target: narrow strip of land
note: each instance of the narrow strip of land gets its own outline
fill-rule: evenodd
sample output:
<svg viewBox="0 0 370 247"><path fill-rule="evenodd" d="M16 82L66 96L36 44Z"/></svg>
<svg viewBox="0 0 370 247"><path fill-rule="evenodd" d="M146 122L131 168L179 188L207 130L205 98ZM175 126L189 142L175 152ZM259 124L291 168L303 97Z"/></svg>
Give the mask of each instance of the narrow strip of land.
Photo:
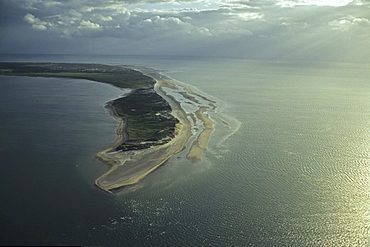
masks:
<svg viewBox="0 0 370 247"><path fill-rule="evenodd" d="M192 115L193 123L197 124L196 118L203 122L203 126L197 126L201 131L191 145L186 156L189 161L193 162L200 159L203 151L207 146L213 127L213 121L204 113L215 106L213 102L195 93L189 88L162 76L150 69L140 71L121 66L113 66L94 64L44 63L11 63L1 62L0 67L0 74L14 76L53 77L86 79L110 84L122 88L131 88L131 92L124 96L107 103L113 117L121 121L117 130L117 139L105 149L97 153L96 157L110 167L108 171L95 180L95 185L107 192L124 187L134 185L163 164L175 154L185 149L192 134L192 123L188 118L188 114ZM182 107L183 102L167 92L165 88L173 90L187 101L191 101L197 104L203 100L209 102L208 107L202 106L194 113L188 113Z"/></svg>
<svg viewBox="0 0 370 247"><path fill-rule="evenodd" d="M191 134L190 129L190 123L186 116L186 114L181 108L178 102L175 101L162 90L162 82L158 80L154 87L157 93L166 99L172 107L172 115L180 121L176 125L174 138L169 142L165 144L151 147L146 149L131 151L116 151L114 145L98 153L97 157L112 167L94 182L100 188L108 192L119 188L136 184L146 176L155 170L163 164L176 153L180 152L184 147L188 140ZM120 137L116 142L116 144L121 142Z"/></svg>

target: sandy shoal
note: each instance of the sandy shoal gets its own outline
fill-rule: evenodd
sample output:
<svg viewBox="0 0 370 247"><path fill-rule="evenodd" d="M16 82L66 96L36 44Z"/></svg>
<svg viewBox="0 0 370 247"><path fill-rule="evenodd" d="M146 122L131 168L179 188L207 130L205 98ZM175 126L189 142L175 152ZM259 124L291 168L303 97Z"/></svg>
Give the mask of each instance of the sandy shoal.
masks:
<svg viewBox="0 0 370 247"><path fill-rule="evenodd" d="M213 127L213 121L205 114L206 108L202 107L197 110L195 114L203 123L204 128L193 142L189 151L187 155L187 159L192 162L194 162L201 159L202 153L207 147L208 141L209 143L210 136L214 128Z"/></svg>

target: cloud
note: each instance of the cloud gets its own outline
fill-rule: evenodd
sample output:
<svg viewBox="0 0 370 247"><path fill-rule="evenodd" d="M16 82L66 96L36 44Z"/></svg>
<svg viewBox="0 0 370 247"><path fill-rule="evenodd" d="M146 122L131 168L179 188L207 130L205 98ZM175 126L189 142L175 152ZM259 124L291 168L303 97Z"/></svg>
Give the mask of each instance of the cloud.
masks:
<svg viewBox="0 0 370 247"><path fill-rule="evenodd" d="M149 18L137 23L137 26L146 29L165 29L169 30L173 29L182 30L190 30L192 26L188 23L181 21L179 18L171 16L169 17L165 17L155 16L150 18Z"/></svg>
<svg viewBox="0 0 370 247"><path fill-rule="evenodd" d="M321 1L317 0L222 0L217 1L205 0L184 1L162 0L48 0L19 0L1 2L10 12L5 12L1 18L7 22L6 29L11 31L9 24L15 23L30 32L30 38L39 36L43 33L47 37L52 37L61 44L81 42L86 47L102 46L101 50L121 50L126 53L129 47L132 53L152 53L208 55L259 57L303 57L322 56L323 52L335 54L334 49L347 49L349 39L353 46L364 46L370 49L365 41L370 41L370 0L357 0L350 2L346 0ZM24 18L16 19L17 15ZM94 53L98 49L92 49ZM38 46L36 41L33 45Z"/></svg>
<svg viewBox="0 0 370 247"><path fill-rule="evenodd" d="M81 29L85 29L100 30L101 28L100 24L94 23L88 20L86 21L87 20L83 20L79 23L81 24L76 28Z"/></svg>
<svg viewBox="0 0 370 247"><path fill-rule="evenodd" d="M41 30L51 29L63 37L79 37L83 36L90 37L111 37L132 39L148 37L152 35L156 35L184 34L211 35L209 28L202 26L196 26L192 24L192 18L186 15L189 11L164 11L156 10L150 11L143 9L129 10L119 1L112 0L110 1L67 1L62 6L59 1L54 1L47 3L33 0L26 5L24 1L22 6L28 10L33 10L33 14L29 13L24 17L24 21L32 25L33 28ZM191 12L198 12L194 8Z"/></svg>
<svg viewBox="0 0 370 247"><path fill-rule="evenodd" d="M344 6L352 2L352 0L302 0L290 1L286 1L282 0L284 1L280 1L279 5L293 7L291 6L307 5L326 6Z"/></svg>
<svg viewBox="0 0 370 247"><path fill-rule="evenodd" d="M52 24L48 23L37 18L33 15L29 13L23 17L23 20L27 22L32 25L32 28L40 30L44 30L47 29L47 26L52 26Z"/></svg>
<svg viewBox="0 0 370 247"><path fill-rule="evenodd" d="M368 0L355 0L350 3L352 5L370 5L370 1Z"/></svg>
<svg viewBox="0 0 370 247"><path fill-rule="evenodd" d="M343 32L347 32L351 30L357 30L363 32L364 32L366 28L370 33L370 23L369 19L357 17L347 16L348 17L344 17L339 20L334 20L328 23L328 25L332 27L333 30L338 30ZM360 28L361 30L358 29Z"/></svg>
<svg viewBox="0 0 370 247"><path fill-rule="evenodd" d="M157 36L158 32L162 35L177 35L175 36L181 35L186 36L193 35L202 37L204 36L208 36L212 35L211 31L207 28L203 26L199 26L191 23L193 19L185 14L184 16L180 14L167 16L164 12L161 16L159 15L153 16L149 18L142 20L132 27L138 30L142 33L150 34L150 36Z"/></svg>
<svg viewBox="0 0 370 247"><path fill-rule="evenodd" d="M294 16L289 20L281 21L272 13L275 9L279 14L290 15L297 11L285 10L279 5L282 1L270 0L229 1L221 4L217 9L200 9L195 8L173 9L148 9L142 8L128 9L125 1L112 0L106 1L99 0L91 1L86 0L74 1L67 0L60 4L63 0L44 1L30 0L25 8L34 10L33 14L34 23L28 22L36 28L45 30L47 26L64 37L72 36L103 37L112 37L130 39L147 38L155 36L188 35L200 38L207 36L236 35L237 37L255 35L269 36L263 32L274 29L288 31L293 28L297 31L299 27L298 23L304 23L304 29L309 25L309 21L297 20ZM142 1L129 1L130 4L144 3ZM282 23L290 29L281 29ZM157 3L162 3L162 0L158 0ZM148 1L155 4L154 0Z"/></svg>
<svg viewBox="0 0 370 247"><path fill-rule="evenodd" d="M355 24L359 25L363 27L367 27L366 28L370 27L370 23L369 19L363 18L355 18L351 21Z"/></svg>

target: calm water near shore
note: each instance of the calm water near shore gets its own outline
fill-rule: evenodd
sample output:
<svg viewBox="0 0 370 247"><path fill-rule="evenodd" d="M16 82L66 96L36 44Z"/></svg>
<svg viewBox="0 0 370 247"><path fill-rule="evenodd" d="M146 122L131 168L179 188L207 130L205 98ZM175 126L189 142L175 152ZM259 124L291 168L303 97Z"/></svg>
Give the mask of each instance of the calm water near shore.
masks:
<svg viewBox="0 0 370 247"><path fill-rule="evenodd" d="M72 62L89 62L111 64L124 64L152 67L171 77L192 87L196 91L217 102L218 108L209 115L217 123L202 161L191 164L180 153L143 181L136 191L111 196L93 186L94 179L108 168L93 158L94 154L114 141L118 122L108 115L104 103L121 95L124 91L105 84L69 79L13 77L0 76L0 210L0 244L32 244L65 245L72 244L105 246L369 246L370 229L370 67L361 64L293 63L262 62L232 59L176 59L149 57L93 57L41 56L37 57L2 57L1 60Z"/></svg>

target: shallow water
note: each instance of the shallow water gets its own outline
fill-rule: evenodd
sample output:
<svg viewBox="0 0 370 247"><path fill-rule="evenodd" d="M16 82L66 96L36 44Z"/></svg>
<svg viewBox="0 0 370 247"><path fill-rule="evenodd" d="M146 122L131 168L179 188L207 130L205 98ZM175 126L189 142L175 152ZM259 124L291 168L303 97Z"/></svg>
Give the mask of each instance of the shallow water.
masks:
<svg viewBox="0 0 370 247"><path fill-rule="evenodd" d="M38 78L1 77L0 89L1 139L0 161L1 177L1 243L12 243L75 244L109 246L115 245L164 246L337 246L369 245L370 139L370 97L369 70L366 66L350 64L279 63L226 59L213 60L197 59L170 59L126 57L97 57L94 61L102 63L143 65L156 68L163 73L200 90L208 98L217 102L217 110L209 113L217 125L201 162L189 163L180 153L143 181L136 191L110 196L101 192L92 185L93 177L107 168L92 158L95 153L115 139L115 129L118 124L103 108L104 103L120 94L119 90L107 85L82 81ZM38 61L82 62L92 60L81 57L38 57Z"/></svg>

